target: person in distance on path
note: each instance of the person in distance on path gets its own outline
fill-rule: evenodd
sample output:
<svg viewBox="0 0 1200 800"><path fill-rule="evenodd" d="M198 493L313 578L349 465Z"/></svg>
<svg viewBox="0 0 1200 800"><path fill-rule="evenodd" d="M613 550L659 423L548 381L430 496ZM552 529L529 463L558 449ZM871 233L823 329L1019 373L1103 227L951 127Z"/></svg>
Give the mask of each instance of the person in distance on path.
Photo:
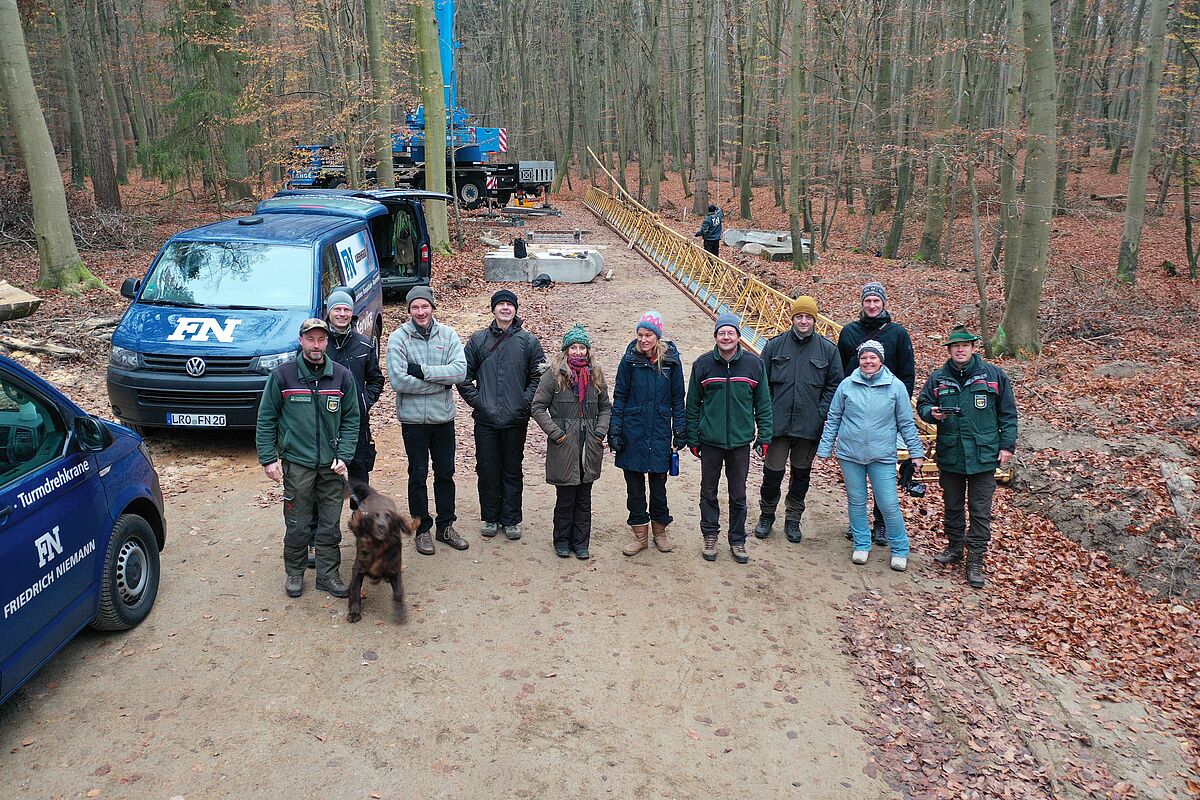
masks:
<svg viewBox="0 0 1200 800"><path fill-rule="evenodd" d="M702 557L708 561L715 561L720 525L720 510L717 494L722 468L727 478L729 503L728 540L732 557L739 565L749 562L746 550L746 484L752 443L761 456L766 455L772 431L772 405L762 361L740 345L740 322L736 315L724 313L717 317L714 329L715 348L694 361L686 398L687 436L690 452L701 460L700 522L703 544Z"/></svg>
<svg viewBox="0 0 1200 800"><path fill-rule="evenodd" d="M476 465L483 537L492 538L502 531L508 540L521 539L523 479L522 465L532 400L545 365L545 355L539 340L524 328L521 318L517 316L518 298L513 292L502 288L491 297L492 323L472 335L465 348L466 379L458 385L458 392L473 410Z"/></svg>
<svg viewBox="0 0 1200 800"><path fill-rule="evenodd" d="M764 465L764 474L760 495L760 517L754 532L756 537L766 539L774 523L786 468L790 465L790 481L785 503L784 531L789 542L799 543L803 535L801 522L810 481L812 463L833 396L843 377L841 362L836 345L815 330L818 308L816 299L803 295L792 302L792 328L770 340L763 349L761 356L766 370L773 407L773 436Z"/></svg>
<svg viewBox="0 0 1200 800"><path fill-rule="evenodd" d="M967 551L966 578L973 588L984 588L984 561L991 534L991 508L996 485L995 470L1009 462L1015 452L1018 429L1017 409L1010 381L1003 370L985 361L978 353L978 337L960 325L953 329L945 341L949 356L944 365L930 375L918 398L918 412L922 419L937 426L936 457L943 494L945 531L948 541L946 548L934 558L941 564L962 562L964 543ZM967 504L970 512L970 526L966 525Z"/></svg>
<svg viewBox="0 0 1200 800"><path fill-rule="evenodd" d="M647 310L635 325L635 338L627 347L618 367L615 381L609 443L616 455L616 466L623 470L626 484L628 517L633 539L622 551L625 556L634 556L647 549L652 527L654 547L665 554L675 549L667 531L672 519L667 501L666 482L674 453L686 446L685 395L682 360L674 343L663 339L663 317L657 310Z"/></svg>
<svg viewBox="0 0 1200 800"><path fill-rule="evenodd" d="M702 239L705 250L715 256L719 256L719 248L723 232L723 212L716 204L710 204L707 208L708 212L704 219L700 228L694 235Z"/></svg>
<svg viewBox="0 0 1200 800"><path fill-rule="evenodd" d="M563 337L560 351L540 379L532 404L532 417L547 435L546 481L556 487L557 498L553 516L553 543L556 554L563 559L573 554L578 560L590 559L591 509L592 488L601 471L604 459L604 441L610 426L611 404L603 373L591 356L591 340L582 325L576 324Z"/></svg>

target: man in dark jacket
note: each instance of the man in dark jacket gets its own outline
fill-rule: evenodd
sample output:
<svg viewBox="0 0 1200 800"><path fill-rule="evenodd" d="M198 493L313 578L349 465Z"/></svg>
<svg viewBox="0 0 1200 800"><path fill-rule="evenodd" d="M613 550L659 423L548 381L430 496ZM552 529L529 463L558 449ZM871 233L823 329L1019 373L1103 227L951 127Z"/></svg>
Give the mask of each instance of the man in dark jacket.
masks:
<svg viewBox="0 0 1200 800"><path fill-rule="evenodd" d="M800 542L802 538L801 520L810 483L811 467L833 396L844 375L836 345L814 330L819 307L813 297L801 296L792 302L792 329L769 340L761 355L766 370L773 407L773 436L764 463L764 474L760 495L760 517L754 533L757 538L766 538L772 529L786 468L790 464L791 475L785 506L785 535L790 542Z"/></svg>
<svg viewBox="0 0 1200 800"><path fill-rule="evenodd" d="M748 562L745 546L746 532L746 489L751 443L764 455L772 432L772 406L762 360L741 347L739 320L734 314L725 313L718 316L714 327L715 348L694 361L686 398L687 436L691 454L701 459L700 524L703 540L703 558L715 562L720 515L717 493L722 467L726 474L730 505L728 539L732 556L740 565Z"/></svg>
<svg viewBox="0 0 1200 800"><path fill-rule="evenodd" d="M948 544L934 559L943 564L957 563L963 559L964 543L967 550L966 579L973 588L985 586L984 560L991 533L991 506L996 485L995 470L1009 461L1015 452L1018 429L1017 408L1009 379L1001 369L983 360L977 351L978 337L960 325L953 330L946 340L949 358L941 368L933 372L925 384L918 399L918 413L922 419L937 426L936 455L944 502L944 523ZM969 502L970 526L966 526L966 507Z"/></svg>
<svg viewBox="0 0 1200 800"><path fill-rule="evenodd" d="M545 354L537 338L523 328L521 319L517 316L518 298L509 290L501 289L491 297L491 307L494 319L490 325L472 335L466 346L466 380L458 385L458 392L473 410L479 497L483 537L494 537L501 529L509 540L521 539L523 477L522 464L532 399L545 366Z"/></svg>
<svg viewBox="0 0 1200 800"><path fill-rule="evenodd" d="M268 377L257 414L256 444L259 460L268 478L284 485L284 516L286 528L284 543L285 591L290 598L302 595L309 524L315 503L319 517L316 544L317 569L316 588L344 598L349 592L340 577L340 520L347 466L357 447L360 413L354 380L349 371L326 356L329 328L323 319L305 319L300 328L300 357L275 368Z"/></svg>
<svg viewBox="0 0 1200 800"><path fill-rule="evenodd" d="M869 339L882 343L885 354L885 366L903 383L911 397L915 388L915 360L911 337L903 326L893 321L886 307L886 291L881 283L869 282L861 289L861 310L859 319L846 324L839 335L838 346L844 375L849 376L858 365L858 346ZM873 508L874 526L872 530L873 543L877 546L887 546L887 533L882 513L876 503ZM908 486L914 471L910 460L900 462L899 481L904 486Z"/></svg>
<svg viewBox="0 0 1200 800"><path fill-rule="evenodd" d="M367 483L375 461L376 451L369 422L369 412L380 396L385 386L385 379L379 365L379 355L374 343L354 328L357 320L353 312L353 297L345 290L339 289L330 293L326 301L327 319L331 328L327 353L336 362L347 368L355 379L360 417L359 433L355 455L348 465L349 478Z"/></svg>
<svg viewBox="0 0 1200 800"><path fill-rule="evenodd" d="M715 256L719 255L719 247L723 232L723 211L717 206L711 203L707 208L708 213L704 219L700 228L694 235L702 238L705 250Z"/></svg>

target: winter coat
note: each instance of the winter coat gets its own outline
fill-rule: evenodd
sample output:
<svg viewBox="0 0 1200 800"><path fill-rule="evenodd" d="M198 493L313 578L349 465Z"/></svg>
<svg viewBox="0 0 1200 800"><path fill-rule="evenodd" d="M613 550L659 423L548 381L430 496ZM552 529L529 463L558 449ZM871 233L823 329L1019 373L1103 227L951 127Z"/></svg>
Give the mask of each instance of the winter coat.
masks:
<svg viewBox="0 0 1200 800"><path fill-rule="evenodd" d="M719 241L723 234L723 211L719 208L717 211L707 214L704 219L700 228L694 235L709 241Z"/></svg>
<svg viewBox="0 0 1200 800"><path fill-rule="evenodd" d="M917 432L910 398L901 382L884 366L874 376L866 377L857 368L839 386L833 397L824 431L818 447L818 456L824 458L833 454L835 438L837 458L859 464L897 462L897 435L901 437L908 449L910 458L924 458L924 449Z"/></svg>
<svg viewBox="0 0 1200 800"><path fill-rule="evenodd" d="M381 394L385 384L385 380L379 365L378 353L372 341L355 330L352 321L350 332L343 334L331 333L326 353L335 361L348 369L355 380L360 416L358 443L354 458L361 463L373 465L374 455L368 413Z"/></svg>
<svg viewBox="0 0 1200 800"><path fill-rule="evenodd" d="M686 399L687 437L689 446L709 445L731 450L753 443L768 444L773 430L771 400L762 361L758 357L739 346L730 362L723 359L716 348L697 359L693 365Z"/></svg>
<svg viewBox="0 0 1200 800"><path fill-rule="evenodd" d="M912 342L908 332L902 325L891 321L890 315L885 309L874 319L861 314L859 319L846 324L842 329L837 344L842 361L843 374L849 376L859 365L857 348L863 341L874 340L880 342L884 349L884 366L905 385L910 399L915 389L915 360Z"/></svg>
<svg viewBox="0 0 1200 800"><path fill-rule="evenodd" d="M532 399L545 364L545 355L538 339L523 328L518 316L505 332L495 322L471 336L465 348L466 366L466 379L458 385L458 392L473 410L472 416L477 421L499 429L525 424L529 418Z"/></svg>
<svg viewBox="0 0 1200 800"><path fill-rule="evenodd" d="M322 366L314 368L301 356L272 370L267 380L258 411L256 430L256 446L260 464L266 465L280 459L314 469L329 466L336 457L347 463L353 458L357 446L360 414L358 403L354 400L357 390L353 377L345 367L326 357Z"/></svg>
<svg viewBox="0 0 1200 800"><path fill-rule="evenodd" d="M667 350L661 369L637 349L637 340L633 340L619 363L614 386L610 440L617 453L615 461L618 468L635 472L662 474L668 472L676 440L682 448L686 435L685 394L682 362L674 342L666 342Z"/></svg>
<svg viewBox="0 0 1200 800"><path fill-rule="evenodd" d="M463 348L457 333L450 327L433 320L428 335L422 334L410 319L394 331L389 337L387 349L387 363L390 383L396 394L396 416L401 423L424 424L438 424L452 421L456 414L456 405L452 388L466 377L466 362ZM407 374L409 363L420 365L424 375L423 380Z"/></svg>
<svg viewBox="0 0 1200 800"><path fill-rule="evenodd" d="M773 409L773 435L816 441L820 438L832 398L843 377L840 358L834 343L815 331L802 339L792 329L771 339L762 350L762 358L766 369Z"/></svg>
<svg viewBox="0 0 1200 800"><path fill-rule="evenodd" d="M1017 410L1011 384L1005 372L976 354L962 371L949 360L929 377L918 399L918 412L922 419L937 426L936 460L940 471L964 474L975 474L991 471L999 467L999 450L1015 452L1018 430ZM945 416L939 423L931 414L935 406L961 408L961 414Z"/></svg>
<svg viewBox="0 0 1200 800"><path fill-rule="evenodd" d="M532 402L532 417L548 436L546 463L546 479L548 484L568 486L593 482L599 478L604 458L604 439L609 429L611 414L611 402L606 388L598 391L594 381L589 384L582 412L575 390L569 385L562 389L558 388L558 375L570 372L565 360L558 370L548 369L541 377ZM565 436L561 445L556 441Z"/></svg>

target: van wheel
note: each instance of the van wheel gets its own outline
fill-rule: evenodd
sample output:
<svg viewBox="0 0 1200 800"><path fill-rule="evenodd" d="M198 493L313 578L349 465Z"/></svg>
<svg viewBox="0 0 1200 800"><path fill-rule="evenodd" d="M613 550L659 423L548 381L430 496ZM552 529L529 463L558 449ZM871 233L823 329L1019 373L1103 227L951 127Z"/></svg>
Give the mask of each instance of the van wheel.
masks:
<svg viewBox="0 0 1200 800"><path fill-rule="evenodd" d="M154 532L146 520L134 514L124 514L118 518L112 532L105 558L98 616L91 626L98 630L124 630L134 627L147 617L153 606L159 585L160 571L159 550Z"/></svg>

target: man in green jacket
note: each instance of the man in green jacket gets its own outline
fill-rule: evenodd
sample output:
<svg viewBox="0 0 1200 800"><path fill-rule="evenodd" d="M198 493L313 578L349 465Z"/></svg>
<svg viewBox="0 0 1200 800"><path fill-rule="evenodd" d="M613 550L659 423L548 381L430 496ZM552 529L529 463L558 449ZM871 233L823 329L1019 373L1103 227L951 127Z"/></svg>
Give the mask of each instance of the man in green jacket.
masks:
<svg viewBox="0 0 1200 800"><path fill-rule="evenodd" d="M309 529L315 504L318 521L315 540L317 577L315 587L337 597L346 597L349 591L340 577L340 521L348 462L353 458L358 442L360 412L355 381L348 369L326 356L330 328L324 320L314 318L305 320L300 327L300 357L275 368L268 377L258 411L256 441L259 460L268 479L283 483L285 532L284 546L285 590L289 597L299 597L303 591L303 578L307 560Z"/></svg>
<svg viewBox="0 0 1200 800"><path fill-rule="evenodd" d="M973 588L985 586L984 559L991 532L991 507L996 484L995 470L1009 461L1015 452L1018 428L1016 403L1008 376L999 368L985 361L977 352L978 337L960 325L953 330L945 341L950 357L944 365L930 376L919 395L918 412L922 419L937 426L936 455L944 501L944 523L948 544L934 559L943 564L957 563L963 559L964 543L967 550L966 579ZM970 527L966 525L966 504L970 510Z"/></svg>

